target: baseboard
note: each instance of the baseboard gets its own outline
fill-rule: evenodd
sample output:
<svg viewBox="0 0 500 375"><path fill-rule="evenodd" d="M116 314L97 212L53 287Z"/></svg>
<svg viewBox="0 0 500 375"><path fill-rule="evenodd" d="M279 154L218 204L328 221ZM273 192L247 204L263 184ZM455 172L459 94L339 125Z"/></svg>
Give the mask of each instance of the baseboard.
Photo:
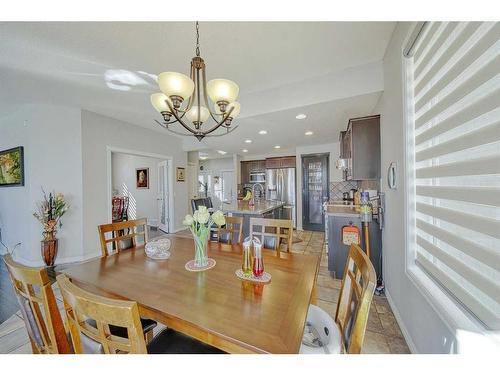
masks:
<svg viewBox="0 0 500 375"><path fill-rule="evenodd" d="M387 289L386 287L385 293L388 302L391 308L397 322L400 328L408 346L412 354L419 354L419 353L406 327L398 309L397 308L394 302Z"/></svg>

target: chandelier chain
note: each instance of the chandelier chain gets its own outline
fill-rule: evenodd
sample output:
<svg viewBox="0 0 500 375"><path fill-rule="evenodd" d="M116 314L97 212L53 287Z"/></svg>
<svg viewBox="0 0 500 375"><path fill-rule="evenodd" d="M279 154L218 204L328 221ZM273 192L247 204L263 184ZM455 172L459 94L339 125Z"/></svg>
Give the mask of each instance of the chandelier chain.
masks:
<svg viewBox="0 0 500 375"><path fill-rule="evenodd" d="M199 57L200 55L199 35L199 23L200 22L196 21L196 56Z"/></svg>

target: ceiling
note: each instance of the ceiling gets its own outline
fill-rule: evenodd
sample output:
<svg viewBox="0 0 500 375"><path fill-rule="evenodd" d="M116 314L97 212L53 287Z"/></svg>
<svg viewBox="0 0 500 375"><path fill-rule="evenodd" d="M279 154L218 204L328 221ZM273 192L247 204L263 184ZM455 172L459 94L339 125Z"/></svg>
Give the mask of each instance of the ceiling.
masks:
<svg viewBox="0 0 500 375"><path fill-rule="evenodd" d="M368 115L373 109L383 88L382 59L396 23L390 22L201 22L200 27L201 54L207 65L207 78L228 78L238 83L240 90L241 115L234 123L240 126L230 135L205 139L201 143L193 138L181 137L186 150L223 150L231 154L246 148L252 153L264 153L276 144L291 149L297 146L333 142L349 117ZM165 131L152 121L159 116L150 105L149 94L157 91L156 74L165 71L178 71L187 73L195 44L194 22L83 22L7 23L0 23L0 115L4 115L21 103L46 102L79 107L158 131ZM307 113L307 119L301 121L294 119L297 113ZM269 131L266 137L256 134L261 128ZM313 130L314 136L304 137L305 130ZM252 145L242 142L248 138L253 140Z"/></svg>

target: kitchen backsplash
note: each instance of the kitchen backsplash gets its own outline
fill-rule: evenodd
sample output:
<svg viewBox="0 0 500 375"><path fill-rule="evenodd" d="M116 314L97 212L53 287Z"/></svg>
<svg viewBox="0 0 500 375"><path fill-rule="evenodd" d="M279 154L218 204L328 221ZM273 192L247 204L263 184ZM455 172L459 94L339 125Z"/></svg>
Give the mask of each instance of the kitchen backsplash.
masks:
<svg viewBox="0 0 500 375"><path fill-rule="evenodd" d="M330 194L330 201L339 200L343 200L343 192L347 192L352 189L374 190L378 191L380 186L379 181L362 180L364 181L348 181L334 182L330 182L329 186Z"/></svg>
<svg viewBox="0 0 500 375"><path fill-rule="evenodd" d="M335 200L342 200L343 196L343 192L347 192L352 189L358 189L358 181L342 181L340 182L330 182L329 188L330 192L330 201Z"/></svg>

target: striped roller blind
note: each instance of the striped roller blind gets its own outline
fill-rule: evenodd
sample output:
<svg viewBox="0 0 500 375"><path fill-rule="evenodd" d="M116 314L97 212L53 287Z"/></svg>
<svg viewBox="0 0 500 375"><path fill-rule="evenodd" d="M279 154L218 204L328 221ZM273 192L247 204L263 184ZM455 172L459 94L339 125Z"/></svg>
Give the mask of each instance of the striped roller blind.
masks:
<svg viewBox="0 0 500 375"><path fill-rule="evenodd" d="M414 118L415 207L416 243L415 262L489 329L500 330L500 23L460 22L431 22L424 25L409 59L409 76L413 81L413 98L410 109Z"/></svg>

